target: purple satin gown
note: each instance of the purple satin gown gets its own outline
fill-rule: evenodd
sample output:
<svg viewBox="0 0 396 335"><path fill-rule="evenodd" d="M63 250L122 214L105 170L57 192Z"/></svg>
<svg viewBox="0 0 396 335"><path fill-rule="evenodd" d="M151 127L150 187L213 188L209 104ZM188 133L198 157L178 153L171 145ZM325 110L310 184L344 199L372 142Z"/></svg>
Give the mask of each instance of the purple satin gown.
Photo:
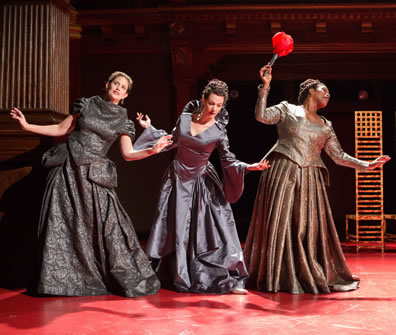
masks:
<svg viewBox="0 0 396 335"><path fill-rule="evenodd" d="M211 293L226 293L237 287L243 287L247 273L230 203L238 200L243 190L243 182L246 169L246 164L237 160L229 150L229 145L225 127L228 121L228 115L225 109L220 112L214 125L193 137L191 133L191 122L193 113L200 109L199 101L193 101L187 104L172 133L174 143L169 149L177 148L176 156L164 174L154 221L147 247L146 252L157 272L163 286L182 292ZM166 133L149 126L134 144L135 149L149 146L159 137ZM209 158L216 148L219 154L222 168L222 183Z"/></svg>

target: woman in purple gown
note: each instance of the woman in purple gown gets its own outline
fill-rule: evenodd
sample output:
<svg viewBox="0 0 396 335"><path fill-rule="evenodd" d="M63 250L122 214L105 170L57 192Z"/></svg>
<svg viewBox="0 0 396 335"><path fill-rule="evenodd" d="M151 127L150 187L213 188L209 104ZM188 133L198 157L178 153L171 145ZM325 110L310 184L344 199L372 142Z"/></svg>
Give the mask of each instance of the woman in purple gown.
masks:
<svg viewBox="0 0 396 335"><path fill-rule="evenodd" d="M319 80L309 79L300 84L299 105L294 105L284 101L277 105L267 108L266 103L272 77L271 68L268 64L260 70L260 77L263 83L259 88L255 112L256 119L262 123L277 126L278 140L268 156L271 163L271 169L263 172L259 184L246 244L244 254L249 273L248 287L271 292L284 291L295 294L307 292L316 294L334 291L346 291L356 289L360 280L352 275L344 257L333 219L326 191L328 183L328 171L320 157L323 149L337 164L361 170L377 168L391 158L383 155L372 162L362 161L348 155L342 150L330 121L316 113L320 109L326 107L330 97L329 89Z"/></svg>
<svg viewBox="0 0 396 335"><path fill-rule="evenodd" d="M106 94L104 98L97 96L79 99L73 106L71 114L58 124L46 126L29 124L21 111L14 107L10 115L21 124L22 129L42 135L58 137L68 135L68 140L50 149L43 157L43 164L50 169L41 210L39 234L40 246L39 259L36 268L32 293L68 296L80 296L114 294L131 297L154 294L158 291L160 284L145 254L140 245L128 215L120 203L114 188L117 184L117 175L114 163L107 158L107 153L113 143L119 138L121 152L125 160L138 160L159 152L171 142L168 137L160 138L154 146L143 150L135 150L132 145L135 132L134 123L127 117L127 110L119 105L120 101L127 97L132 85L131 77L121 72L113 72L106 84Z"/></svg>
<svg viewBox="0 0 396 335"><path fill-rule="evenodd" d="M224 82L212 79L204 89L201 102L197 100L187 103L172 133L173 145L166 149L177 148L176 156L164 175L154 221L146 252L159 276L163 286L182 292L211 293L247 293L243 288L247 273L230 203L237 201L243 192L244 176L247 170L262 170L270 166L266 160L253 164L248 164L238 161L230 151L226 128L228 121L228 114L224 107L228 97L228 87ZM138 118L145 130L135 143L136 148L143 148L165 132L153 128L147 116L145 122L139 113ZM216 148L219 154L222 168L222 183L209 159L210 155Z"/></svg>

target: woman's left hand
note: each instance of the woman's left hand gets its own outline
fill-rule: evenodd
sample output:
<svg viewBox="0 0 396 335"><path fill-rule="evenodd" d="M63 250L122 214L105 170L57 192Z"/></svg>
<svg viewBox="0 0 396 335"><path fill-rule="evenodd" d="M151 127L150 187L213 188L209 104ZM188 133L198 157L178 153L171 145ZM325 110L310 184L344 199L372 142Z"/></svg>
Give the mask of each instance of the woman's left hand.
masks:
<svg viewBox="0 0 396 335"><path fill-rule="evenodd" d="M152 148L153 155L154 154L156 154L160 152L166 147L172 144L174 142L171 140L172 136L173 135L168 135L161 137L155 144Z"/></svg>
<svg viewBox="0 0 396 335"><path fill-rule="evenodd" d="M263 158L260 162L248 165L247 168L247 170L252 171L261 171L263 170L271 167L271 165L269 165L269 161Z"/></svg>
<svg viewBox="0 0 396 335"><path fill-rule="evenodd" d="M145 120L143 120L143 114L141 113L137 113L137 119L141 127L146 128L150 127L151 125L151 121L147 114L145 116Z"/></svg>
<svg viewBox="0 0 396 335"><path fill-rule="evenodd" d="M384 164L391 159L391 157L387 155L385 155L377 158L373 161L369 163L369 165L368 169L374 169Z"/></svg>

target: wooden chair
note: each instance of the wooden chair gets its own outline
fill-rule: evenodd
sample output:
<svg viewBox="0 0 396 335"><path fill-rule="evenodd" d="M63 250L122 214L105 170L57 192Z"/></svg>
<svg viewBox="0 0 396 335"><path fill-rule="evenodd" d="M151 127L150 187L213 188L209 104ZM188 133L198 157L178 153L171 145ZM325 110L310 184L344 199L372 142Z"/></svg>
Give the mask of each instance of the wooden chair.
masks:
<svg viewBox="0 0 396 335"><path fill-rule="evenodd" d="M372 170L363 172L356 170L355 199L356 210L355 214L346 215L346 238L347 246L351 244L355 245L358 252L360 248L377 248L384 252L385 248L384 234L386 225L384 213L383 198L383 173L382 166ZM371 161L382 155L383 150L382 141L382 111L355 111L355 157L362 160Z"/></svg>

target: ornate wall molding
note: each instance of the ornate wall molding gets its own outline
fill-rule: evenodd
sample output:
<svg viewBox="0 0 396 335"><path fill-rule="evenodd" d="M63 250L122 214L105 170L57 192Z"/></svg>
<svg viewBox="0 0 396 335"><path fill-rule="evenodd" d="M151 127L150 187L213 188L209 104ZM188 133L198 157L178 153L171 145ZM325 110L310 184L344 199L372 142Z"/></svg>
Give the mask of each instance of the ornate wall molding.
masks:
<svg viewBox="0 0 396 335"><path fill-rule="evenodd" d="M237 44L241 41L251 46L247 49L254 50L257 43L264 38L269 40L269 35L281 30L292 32L297 37L296 52L321 52L321 48L316 45L323 44L325 52L337 52L344 47L346 52L377 52L393 53L396 36L393 29L396 25L396 4L365 4L293 5L258 5L188 6L161 6L157 8L145 8L114 10L91 10L78 12L77 21L82 27L91 28L96 25L98 31L102 31L102 38L117 38L114 26L121 25L130 26L131 35L135 34L135 38L139 38L139 34L132 28L138 25L144 26L144 38L150 39L151 30L149 26L162 26L161 29L169 29L169 40L191 40L195 46L193 52L197 52L205 43L221 45L219 50L223 52L239 52L228 46L235 44L236 49L244 49ZM143 43L135 42L134 49L150 50ZM211 45L205 48L211 52ZM107 31L102 29L108 27Z"/></svg>
<svg viewBox="0 0 396 335"><path fill-rule="evenodd" d="M357 5L351 4L336 4L332 5L260 5L232 6L234 5L214 6L159 7L159 10L167 15L169 21L214 21L221 20L246 21L250 22L268 20L270 21L275 20L281 21L290 20L342 20L391 20L396 19L396 5L392 4L361 4Z"/></svg>
<svg viewBox="0 0 396 335"><path fill-rule="evenodd" d="M365 53L369 54L374 53L382 53L386 54L391 53L396 53L396 42L392 43L353 43L355 44L347 43L301 43L294 46L293 54L304 53L314 53L318 54L322 53L327 54L335 53L348 54L358 54ZM265 44L250 43L246 44L240 43L233 43L231 44L208 44L205 48L205 52L225 54L255 54L272 53L273 51L272 45L268 44L264 45Z"/></svg>
<svg viewBox="0 0 396 335"><path fill-rule="evenodd" d="M135 9L120 9L98 10L87 10L79 11L77 17L77 23L83 26L91 26L107 24L112 24L117 25L122 24L126 24L130 25L135 24L148 24L152 25L165 24L168 22L165 15L157 8L139 8Z"/></svg>
<svg viewBox="0 0 396 335"><path fill-rule="evenodd" d="M221 75L222 78L248 80L252 77L247 73L256 73L254 69L241 70L253 63L254 67L272 53L271 37L277 32L282 30L292 34L295 41L293 54L277 69L279 78L300 78L307 70L315 68L316 73L326 78L392 78L394 74L392 63L396 48L396 35L393 30L396 25L396 3L325 4L261 5L184 5L184 1L173 1L171 5L154 8L143 8L112 10L100 10L78 11L77 22L83 28L82 39L89 43L88 53L164 53L168 54L168 49L162 47L166 42L169 48L172 65L172 80L175 87L178 112L182 103L192 98L196 93L194 81L198 78L208 78ZM100 43L106 36L100 32L103 25L112 25L112 43ZM137 24L144 26L144 39L140 38L134 28ZM322 65L331 63L339 69L338 73ZM362 63L368 64L368 70L362 73L361 68ZM239 72L228 71L234 66L238 66ZM369 72L374 65L376 69L375 73ZM129 35L116 32L130 31ZM314 64L309 63L311 59L315 59Z"/></svg>
<svg viewBox="0 0 396 335"><path fill-rule="evenodd" d="M303 20L345 20L392 20L396 19L396 4L368 4L363 4L301 5L246 5L198 6L162 6L155 8L122 9L102 10L83 10L78 13L78 23L87 26L107 24L163 24L167 22L182 21L216 21L220 20L225 21L245 21L250 23L266 20L272 21L275 20L281 21L290 20L296 21Z"/></svg>

